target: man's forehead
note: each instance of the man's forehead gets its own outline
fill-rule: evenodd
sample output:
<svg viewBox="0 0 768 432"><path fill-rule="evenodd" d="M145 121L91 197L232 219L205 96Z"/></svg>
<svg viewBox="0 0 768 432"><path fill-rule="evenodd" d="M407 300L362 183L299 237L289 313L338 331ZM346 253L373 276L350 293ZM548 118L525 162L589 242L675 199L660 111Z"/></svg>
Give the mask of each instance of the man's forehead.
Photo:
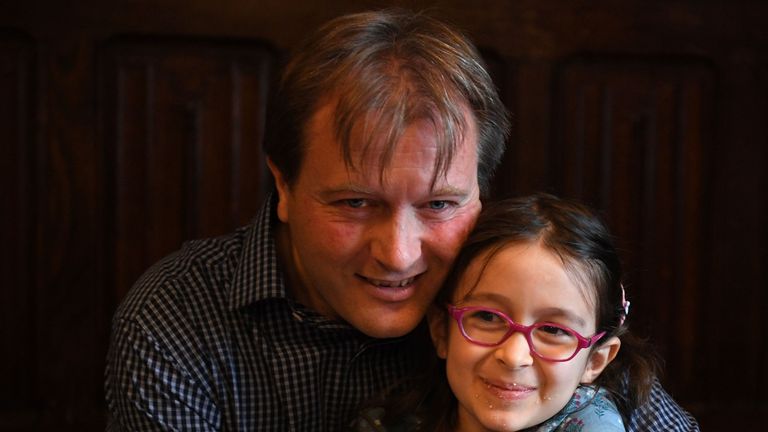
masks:
<svg viewBox="0 0 768 432"><path fill-rule="evenodd" d="M328 130L334 134L334 138L345 144L348 140L351 145L354 134L354 143L362 146L379 147L386 147L389 141L396 141L400 134L414 124L427 124L433 129L425 128L423 130L436 137L443 145L460 143L463 135L476 135L478 127L474 114L465 101L456 101L457 115L450 115L436 109L434 104L428 101L414 102L413 105L421 107L416 109L407 107L412 103L406 102L406 106L390 106L372 101L368 104L359 102L353 107L348 104L347 98L340 96L339 91L334 91L320 98L305 128L306 133L319 123L329 126ZM416 96L403 95L403 98L419 100L424 98ZM452 138L447 142L442 142L445 138ZM453 133L446 133L449 129Z"/></svg>
<svg viewBox="0 0 768 432"><path fill-rule="evenodd" d="M356 115L339 110L339 97L323 99L308 123L305 136L305 149L316 146L316 151L336 152L351 172L357 171L372 172L384 177L395 164L417 164L421 169L429 170L435 183L450 170L458 158L477 156L478 148L477 126L474 117L468 108L462 107L463 118L461 124L446 125L449 120L437 118L437 112L406 120L382 109L371 109L367 112Z"/></svg>

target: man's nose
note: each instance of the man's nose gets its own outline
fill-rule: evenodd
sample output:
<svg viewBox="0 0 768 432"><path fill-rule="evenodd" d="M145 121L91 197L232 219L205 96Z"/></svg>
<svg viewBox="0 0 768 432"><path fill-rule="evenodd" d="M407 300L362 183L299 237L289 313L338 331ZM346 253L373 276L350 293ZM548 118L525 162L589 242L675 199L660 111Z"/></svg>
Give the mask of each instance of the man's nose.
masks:
<svg viewBox="0 0 768 432"><path fill-rule="evenodd" d="M417 216L407 211L398 211L377 224L373 237L371 246L373 258L383 266L386 270L394 272L406 272L420 259L422 252L422 238L424 231L423 225Z"/></svg>
<svg viewBox="0 0 768 432"><path fill-rule="evenodd" d="M524 334L520 332L515 332L504 342L495 348L494 357L509 368L516 368L532 365L533 359L530 347Z"/></svg>

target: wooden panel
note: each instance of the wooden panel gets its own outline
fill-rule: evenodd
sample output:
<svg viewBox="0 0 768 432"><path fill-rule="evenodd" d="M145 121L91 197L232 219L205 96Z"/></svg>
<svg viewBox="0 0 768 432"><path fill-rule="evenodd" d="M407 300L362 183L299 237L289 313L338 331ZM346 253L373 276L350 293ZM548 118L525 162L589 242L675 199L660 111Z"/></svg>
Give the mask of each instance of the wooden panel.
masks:
<svg viewBox="0 0 768 432"><path fill-rule="evenodd" d="M490 76L497 87L500 98L510 113L510 118L513 124L517 117L513 114L518 112L517 100L518 102L516 85L518 77L517 64L502 56L492 48L481 48L480 51ZM507 141L507 149L502 160L491 181L490 196L494 198L511 193L511 185L520 186L519 180L515 175L521 172L516 168L516 164L519 160L517 142L517 128L513 126L510 137Z"/></svg>
<svg viewBox="0 0 768 432"><path fill-rule="evenodd" d="M34 336L37 320L35 314L35 274L34 270L35 238L35 203L34 174L35 144L32 132L34 106L34 45L32 39L12 32L0 32L0 184L2 188L2 229L0 234L0 344L3 348L0 357L0 425L20 425L34 415L32 408L34 394L36 343Z"/></svg>
<svg viewBox="0 0 768 432"><path fill-rule="evenodd" d="M109 149L115 189L114 218L115 271L116 297L120 299L138 276L153 262L179 247L184 240L226 233L253 217L267 189L267 175L261 149L266 93L275 55L267 46L254 43L135 39L126 40L118 39L110 42L105 52L105 79L108 110L105 142Z"/></svg>
<svg viewBox="0 0 768 432"><path fill-rule="evenodd" d="M666 386L680 398L693 401L701 397L697 383L704 372L700 361L707 336L700 323L706 321L703 303L704 271L708 204L704 194L709 175L709 149L716 132L713 114L715 106L715 72L709 64L689 59L593 59L572 60L559 66L554 100L556 141L553 154L557 189L565 195L579 197L605 211L624 255L633 305L633 325L641 334L650 335L666 360Z"/></svg>
<svg viewBox="0 0 768 432"><path fill-rule="evenodd" d="M741 430L758 429L768 411L768 397L765 390L768 386L768 326L765 319L768 306L768 247L768 144L768 54L767 45L749 43L732 52L722 71L723 78L718 90L718 117L722 126L717 135L718 140L712 148L715 172L709 183L708 201L711 244L706 250L707 278L702 287L702 297L706 298L706 316L698 322L706 336L704 343L705 354L697 359L708 378L696 383L704 401L696 410L708 430ZM753 420L749 424L742 419Z"/></svg>
<svg viewBox="0 0 768 432"><path fill-rule="evenodd" d="M107 292L99 286L104 286L104 189L102 152L95 140L96 113L93 109L95 98L93 45L78 37L68 35L47 41L40 49L39 68L34 75L40 90L35 139L39 144L39 153L36 159L37 215L35 268L36 311L37 327L24 331L38 340L35 365L37 371L36 380L29 384L35 389L36 403L43 414L37 419L39 426L27 425L28 430L90 430L102 423L103 377L98 373L103 367L104 352L103 348L108 335L108 321L104 302Z"/></svg>

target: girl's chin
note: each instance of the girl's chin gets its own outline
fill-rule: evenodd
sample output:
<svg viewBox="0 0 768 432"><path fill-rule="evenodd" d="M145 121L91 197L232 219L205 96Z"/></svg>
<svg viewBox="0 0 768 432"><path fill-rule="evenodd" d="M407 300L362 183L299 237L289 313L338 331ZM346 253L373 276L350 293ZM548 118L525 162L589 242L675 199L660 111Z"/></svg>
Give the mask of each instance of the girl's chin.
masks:
<svg viewBox="0 0 768 432"><path fill-rule="evenodd" d="M522 423L519 416L508 414L502 415L493 416L481 422L481 426L488 431L521 431L535 424Z"/></svg>
<svg viewBox="0 0 768 432"><path fill-rule="evenodd" d="M484 400L480 399L475 401L476 416L473 422L462 422L460 419L460 424L465 424L474 423L478 426L482 427L478 430L497 431L518 431L526 429L541 423L551 416L555 415L557 411L549 413L543 411L550 411L544 409L540 404L526 400L504 400L496 398L489 398ZM466 410L463 415L470 415ZM466 430L474 430L477 428L469 428Z"/></svg>

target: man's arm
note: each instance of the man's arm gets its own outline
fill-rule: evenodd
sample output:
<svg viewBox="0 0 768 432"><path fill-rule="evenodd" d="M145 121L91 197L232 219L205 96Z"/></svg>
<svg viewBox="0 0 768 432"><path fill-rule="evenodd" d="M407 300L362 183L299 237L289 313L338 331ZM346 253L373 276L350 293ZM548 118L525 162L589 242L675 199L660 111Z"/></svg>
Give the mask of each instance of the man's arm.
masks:
<svg viewBox="0 0 768 432"><path fill-rule="evenodd" d="M645 432L654 431L665 432L669 431L678 432L700 432L699 426L695 419L687 412L678 405L662 387L658 379L655 379L653 385L648 401L633 412L628 425L628 431L633 432Z"/></svg>
<svg viewBox="0 0 768 432"><path fill-rule="evenodd" d="M105 390L110 419L108 431L220 431L221 420L219 411L197 380L186 372L158 341L136 323L118 318L114 323L112 339L108 355L105 376Z"/></svg>

